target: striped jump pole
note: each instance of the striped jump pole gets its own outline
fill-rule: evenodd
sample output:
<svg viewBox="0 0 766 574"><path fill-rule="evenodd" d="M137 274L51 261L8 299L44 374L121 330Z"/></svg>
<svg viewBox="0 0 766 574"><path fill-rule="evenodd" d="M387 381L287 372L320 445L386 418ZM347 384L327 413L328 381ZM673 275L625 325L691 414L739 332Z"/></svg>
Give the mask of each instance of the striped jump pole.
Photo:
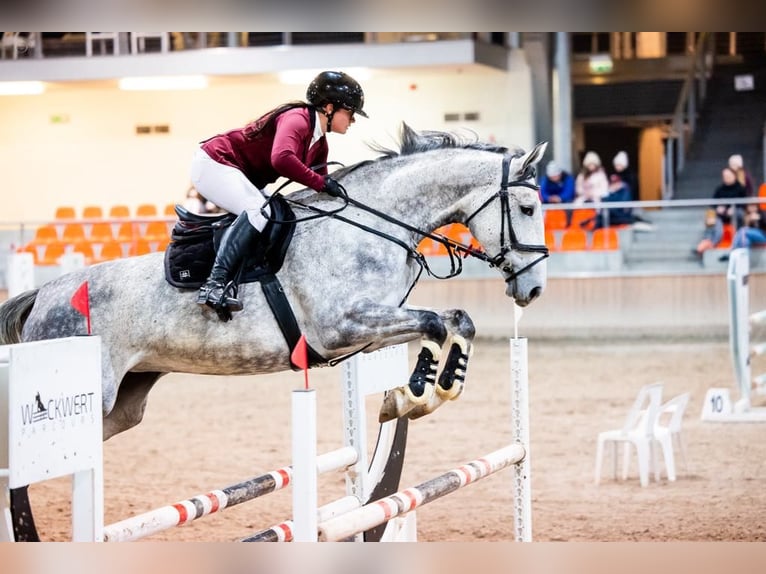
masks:
<svg viewBox="0 0 766 574"><path fill-rule="evenodd" d="M241 540L239 542L292 542L294 539L294 523L291 519L263 530ZM321 523L361 507L361 503L357 497L352 495L348 495L318 508L317 513L317 522Z"/></svg>
<svg viewBox="0 0 766 574"><path fill-rule="evenodd" d="M521 444L512 444L507 446L425 482L415 487L404 490L322 523L318 527L320 541L338 541L346 539L361 531L372 528L453 492L465 486L511 465L519 463L525 458L526 450Z"/></svg>
<svg viewBox="0 0 766 574"><path fill-rule="evenodd" d="M192 497L174 504L163 507L135 516L104 527L104 542L115 542L136 540L178 526L187 524L199 518L282 489L291 483L294 471L290 465L225 488ZM324 473L344 469L356 462L357 454L353 447L344 447L316 457L316 473Z"/></svg>

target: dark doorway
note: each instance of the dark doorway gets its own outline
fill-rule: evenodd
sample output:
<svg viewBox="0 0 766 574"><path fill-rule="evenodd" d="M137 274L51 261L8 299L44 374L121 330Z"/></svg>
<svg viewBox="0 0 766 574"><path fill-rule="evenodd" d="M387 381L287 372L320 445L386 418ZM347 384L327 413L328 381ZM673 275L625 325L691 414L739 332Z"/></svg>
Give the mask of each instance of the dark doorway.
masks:
<svg viewBox="0 0 766 574"><path fill-rule="evenodd" d="M610 175L614 170L612 163L614 156L621 150L627 153L629 160L629 167L634 174L638 175L638 159L639 141L642 128L638 127L607 124L586 124L584 131L584 153L593 150L600 156L604 170ZM634 198L639 198L639 190L631 190ZM577 170L581 168L582 156L577 161Z"/></svg>
<svg viewBox="0 0 766 574"><path fill-rule="evenodd" d="M742 55L745 61L763 61L766 56L766 33L762 32L738 32L736 42L736 50L738 54Z"/></svg>

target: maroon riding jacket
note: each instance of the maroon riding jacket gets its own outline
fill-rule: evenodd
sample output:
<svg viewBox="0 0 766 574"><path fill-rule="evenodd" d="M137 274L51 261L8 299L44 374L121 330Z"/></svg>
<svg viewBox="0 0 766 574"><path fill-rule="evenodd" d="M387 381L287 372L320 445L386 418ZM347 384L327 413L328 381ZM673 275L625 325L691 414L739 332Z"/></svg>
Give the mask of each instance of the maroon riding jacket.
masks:
<svg viewBox="0 0 766 574"><path fill-rule="evenodd" d="M313 123L309 114L315 114L312 108L292 108L280 114L270 129L264 131L253 139L248 139L246 135L248 127L234 129L215 136L203 142L201 147L214 161L240 169L257 188L262 189L282 176L318 191L322 190L327 169L325 165L328 155L328 148L326 136L321 137L313 146L309 147L313 133ZM316 172L306 166L321 165Z"/></svg>

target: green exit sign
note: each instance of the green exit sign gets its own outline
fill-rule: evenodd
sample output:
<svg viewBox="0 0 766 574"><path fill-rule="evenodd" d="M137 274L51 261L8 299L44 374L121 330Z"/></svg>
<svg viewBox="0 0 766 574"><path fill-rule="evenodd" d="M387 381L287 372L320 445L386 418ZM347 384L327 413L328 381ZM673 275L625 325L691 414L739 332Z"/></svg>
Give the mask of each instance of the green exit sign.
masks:
<svg viewBox="0 0 766 574"><path fill-rule="evenodd" d="M590 57L589 62L589 69L592 74L602 74L611 73L613 69L613 62L610 56L606 55L595 55Z"/></svg>

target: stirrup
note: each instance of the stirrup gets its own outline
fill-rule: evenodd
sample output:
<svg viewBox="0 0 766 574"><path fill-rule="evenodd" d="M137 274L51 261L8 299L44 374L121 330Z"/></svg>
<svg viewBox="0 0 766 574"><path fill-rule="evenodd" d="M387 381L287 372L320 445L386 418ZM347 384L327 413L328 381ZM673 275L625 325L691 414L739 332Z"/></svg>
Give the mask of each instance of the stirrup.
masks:
<svg viewBox="0 0 766 574"><path fill-rule="evenodd" d="M218 282L210 282L203 285L198 292L197 303L201 305L206 305L218 311L224 308L228 311L241 311L243 307L242 303L237 299L237 288L233 281L229 281L225 286Z"/></svg>

